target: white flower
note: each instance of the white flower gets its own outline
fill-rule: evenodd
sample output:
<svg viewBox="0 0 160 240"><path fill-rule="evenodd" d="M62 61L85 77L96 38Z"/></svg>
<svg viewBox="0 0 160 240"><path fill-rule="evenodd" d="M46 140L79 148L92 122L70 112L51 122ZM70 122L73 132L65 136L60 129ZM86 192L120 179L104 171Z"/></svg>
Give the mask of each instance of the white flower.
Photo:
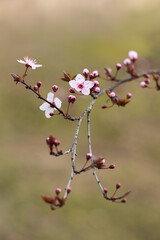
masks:
<svg viewBox="0 0 160 240"><path fill-rule="evenodd" d="M52 116L49 114L53 114L55 112L53 111L57 109L53 107L49 104L50 103L45 102L40 106L40 110L45 111L45 114L46 118L50 118ZM60 110L61 106L62 101L58 98L56 98L58 97L54 98L54 94L51 92L49 92L47 96L47 101L53 104L58 108L59 108Z"/></svg>
<svg viewBox="0 0 160 240"><path fill-rule="evenodd" d="M39 67L41 67L43 66L39 64L35 64L37 63L35 58L34 61L32 58L24 57L24 61L22 60L17 60L18 62L24 64L28 67L31 67L29 68L35 69Z"/></svg>
<svg viewBox="0 0 160 240"><path fill-rule="evenodd" d="M85 78L80 74L78 74L75 79L76 80L70 80L69 83L71 87L76 89L76 91L80 92L85 95L89 95L90 93L90 89L94 86L94 82L86 80L85 82Z"/></svg>
<svg viewBox="0 0 160 240"><path fill-rule="evenodd" d="M130 50L132 51L129 51L128 55L131 61L134 61L138 59L138 53L136 51Z"/></svg>

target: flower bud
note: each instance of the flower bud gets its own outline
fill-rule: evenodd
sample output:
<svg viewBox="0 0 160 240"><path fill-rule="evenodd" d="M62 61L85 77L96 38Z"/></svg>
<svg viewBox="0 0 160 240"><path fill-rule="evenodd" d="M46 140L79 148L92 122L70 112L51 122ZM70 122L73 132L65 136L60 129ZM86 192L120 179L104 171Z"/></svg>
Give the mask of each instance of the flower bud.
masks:
<svg viewBox="0 0 160 240"><path fill-rule="evenodd" d="M111 92L110 94L109 92L109 97L112 98L114 98L116 96L115 92Z"/></svg>
<svg viewBox="0 0 160 240"><path fill-rule="evenodd" d="M55 204L54 206L53 204L49 207L51 207L51 210L56 210Z"/></svg>
<svg viewBox="0 0 160 240"><path fill-rule="evenodd" d="M75 90L72 88L70 88L69 91L71 93L75 93Z"/></svg>
<svg viewBox="0 0 160 240"><path fill-rule="evenodd" d="M91 80L95 78L92 72L91 74L89 74L90 81Z"/></svg>
<svg viewBox="0 0 160 240"><path fill-rule="evenodd" d="M121 184L119 183L116 184L116 189L119 189L121 186Z"/></svg>
<svg viewBox="0 0 160 240"><path fill-rule="evenodd" d="M148 77L145 81L146 84L150 84L151 82L151 81Z"/></svg>
<svg viewBox="0 0 160 240"><path fill-rule="evenodd" d="M95 80L94 82L93 80L94 86L95 87L99 87L99 81Z"/></svg>
<svg viewBox="0 0 160 240"><path fill-rule="evenodd" d="M103 188L104 193L106 194L108 191L108 189L107 188Z"/></svg>
<svg viewBox="0 0 160 240"><path fill-rule="evenodd" d="M122 199L121 201L122 203L126 203L127 201L127 199Z"/></svg>
<svg viewBox="0 0 160 240"><path fill-rule="evenodd" d="M100 88L99 87L95 87L94 90L95 93L99 93L100 92Z"/></svg>
<svg viewBox="0 0 160 240"><path fill-rule="evenodd" d="M42 84L39 80L37 83L38 88L39 87L40 88Z"/></svg>
<svg viewBox="0 0 160 240"><path fill-rule="evenodd" d="M57 188L56 191L56 195L59 195L61 193L61 189L59 188Z"/></svg>
<svg viewBox="0 0 160 240"><path fill-rule="evenodd" d="M57 92L58 88L58 86L57 85L53 85L52 88L53 92Z"/></svg>
<svg viewBox="0 0 160 240"><path fill-rule="evenodd" d="M119 63L116 64L117 71L121 69L122 67L123 66Z"/></svg>
<svg viewBox="0 0 160 240"><path fill-rule="evenodd" d="M74 103L76 101L76 97L73 95L69 95L68 98L68 102L70 103Z"/></svg>
<svg viewBox="0 0 160 240"><path fill-rule="evenodd" d="M133 61L133 62L137 60L138 58L138 53L137 52L132 50L133 51L129 51L128 55L131 61Z"/></svg>
<svg viewBox="0 0 160 240"><path fill-rule="evenodd" d="M140 86L143 88L147 87L147 85L143 80L141 83L140 81Z"/></svg>
<svg viewBox="0 0 160 240"><path fill-rule="evenodd" d="M127 93L126 98L129 99L133 96L132 95L131 93Z"/></svg>
<svg viewBox="0 0 160 240"><path fill-rule="evenodd" d="M89 70L86 68L84 69L83 70L83 75L87 78L89 74Z"/></svg>
<svg viewBox="0 0 160 240"><path fill-rule="evenodd" d="M93 71L92 73L94 77L94 78L99 77L99 71L97 70Z"/></svg>
<svg viewBox="0 0 160 240"><path fill-rule="evenodd" d="M103 104L101 106L102 110L103 109L107 108L107 106Z"/></svg>
<svg viewBox="0 0 160 240"><path fill-rule="evenodd" d="M113 165L112 163L109 167L109 169L114 169L115 167L114 163Z"/></svg>
<svg viewBox="0 0 160 240"><path fill-rule="evenodd" d="M35 89L33 90L37 92L39 89L39 88L36 84L33 89Z"/></svg>
<svg viewBox="0 0 160 240"><path fill-rule="evenodd" d="M67 189L67 193L68 195L71 191L71 187L68 187Z"/></svg>
<svg viewBox="0 0 160 240"><path fill-rule="evenodd" d="M92 158L92 154L91 153L87 153L86 155L86 159L87 161L91 159Z"/></svg>
<svg viewBox="0 0 160 240"><path fill-rule="evenodd" d="M58 140L54 140L54 144L55 146L59 146L61 142Z"/></svg>
<svg viewBox="0 0 160 240"><path fill-rule="evenodd" d="M128 58L126 58L126 60L125 58L123 62L125 66L127 66L131 64L131 60Z"/></svg>

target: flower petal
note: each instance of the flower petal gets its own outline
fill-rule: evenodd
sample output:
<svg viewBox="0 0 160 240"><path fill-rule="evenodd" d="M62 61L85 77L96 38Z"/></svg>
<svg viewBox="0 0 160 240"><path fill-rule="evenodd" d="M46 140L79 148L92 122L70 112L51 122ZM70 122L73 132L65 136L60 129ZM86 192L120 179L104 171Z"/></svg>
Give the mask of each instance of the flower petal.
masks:
<svg viewBox="0 0 160 240"><path fill-rule="evenodd" d="M87 88L92 88L94 86L94 82L90 81L85 81L84 83L84 87Z"/></svg>
<svg viewBox="0 0 160 240"><path fill-rule="evenodd" d="M26 62L21 60L17 60L17 62L24 64L26 64Z"/></svg>
<svg viewBox="0 0 160 240"><path fill-rule="evenodd" d="M54 100L56 107L60 109L61 107L62 101L58 98L56 97ZM55 107L54 110L56 110Z"/></svg>
<svg viewBox="0 0 160 240"><path fill-rule="evenodd" d="M85 80L85 78L80 74L78 74L75 79L79 84L83 83Z"/></svg>
<svg viewBox="0 0 160 240"><path fill-rule="evenodd" d="M52 103L54 99L54 94L51 92L49 92L47 96L47 101L48 101Z"/></svg>
<svg viewBox="0 0 160 240"><path fill-rule="evenodd" d="M45 114L46 118L50 118L51 117L50 114L51 113L55 112L54 111L54 109L52 108L47 108L47 111L46 109Z"/></svg>
<svg viewBox="0 0 160 240"><path fill-rule="evenodd" d="M90 93L90 89L88 88L83 88L82 90L82 94L87 95L91 94Z"/></svg>
<svg viewBox="0 0 160 240"><path fill-rule="evenodd" d="M70 80L69 83L72 88L76 88L77 86L77 82L74 80Z"/></svg>
<svg viewBox="0 0 160 240"><path fill-rule="evenodd" d="M51 106L47 103L45 101L39 108L41 109L39 110L45 111Z"/></svg>

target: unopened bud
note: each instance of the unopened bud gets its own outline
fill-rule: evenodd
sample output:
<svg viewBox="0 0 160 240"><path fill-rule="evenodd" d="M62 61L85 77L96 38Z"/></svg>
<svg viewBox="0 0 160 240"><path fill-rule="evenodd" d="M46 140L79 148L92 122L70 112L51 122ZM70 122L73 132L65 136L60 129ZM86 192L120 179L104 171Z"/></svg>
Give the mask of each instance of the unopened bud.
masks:
<svg viewBox="0 0 160 240"><path fill-rule="evenodd" d="M68 102L70 103L74 103L76 101L76 97L73 95L69 95L68 98Z"/></svg>
<svg viewBox="0 0 160 240"><path fill-rule="evenodd" d="M61 189L59 188L57 188L56 191L56 195L59 195L61 193Z"/></svg>
<svg viewBox="0 0 160 240"><path fill-rule="evenodd" d="M133 51L129 51L128 55L131 61L133 61L133 62L137 60L138 58L138 53L137 52L132 50Z"/></svg>
<svg viewBox="0 0 160 240"><path fill-rule="evenodd" d="M121 201L122 203L126 203L127 201L127 199L122 199Z"/></svg>
<svg viewBox="0 0 160 240"><path fill-rule="evenodd" d="M125 58L123 62L125 66L127 66L131 64L131 60L128 58L126 58L126 60Z"/></svg>
<svg viewBox="0 0 160 240"><path fill-rule="evenodd" d="M146 84L150 84L151 82L151 81L148 77L145 81Z"/></svg>
<svg viewBox="0 0 160 240"><path fill-rule="evenodd" d="M121 69L122 67L123 66L119 63L116 64L117 71Z"/></svg>
<svg viewBox="0 0 160 240"><path fill-rule="evenodd" d="M108 191L108 189L107 188L103 188L104 193L106 194Z"/></svg>
<svg viewBox="0 0 160 240"><path fill-rule="evenodd" d="M143 80L141 83L140 81L140 86L143 88L147 87L147 85Z"/></svg>
<svg viewBox="0 0 160 240"><path fill-rule="evenodd" d="M55 146L59 146L61 142L58 140L54 140L54 144Z"/></svg>
<svg viewBox="0 0 160 240"><path fill-rule="evenodd" d="M54 206L53 204L49 207L51 207L51 210L56 210L55 204Z"/></svg>
<svg viewBox="0 0 160 240"><path fill-rule="evenodd" d="M71 187L68 187L67 189L67 193L68 195L71 191Z"/></svg>
<svg viewBox="0 0 160 240"><path fill-rule="evenodd" d="M113 165L112 163L109 167L109 169L114 169L115 167L114 163Z"/></svg>
<svg viewBox="0 0 160 240"><path fill-rule="evenodd" d="M94 90L95 93L99 93L100 92L100 88L99 87L95 87Z"/></svg>
<svg viewBox="0 0 160 240"><path fill-rule="evenodd" d="M87 153L86 155L86 159L87 161L91 159L92 158L92 154L91 153Z"/></svg>
<svg viewBox="0 0 160 240"><path fill-rule="evenodd" d="M103 104L101 106L102 110L103 109L107 108L107 106Z"/></svg>
<svg viewBox="0 0 160 240"><path fill-rule="evenodd" d="M58 88L58 86L57 85L53 85L52 88L53 92L57 92Z"/></svg>
<svg viewBox="0 0 160 240"><path fill-rule="evenodd" d="M116 184L116 189L119 189L121 186L121 184L119 183Z"/></svg>
<svg viewBox="0 0 160 240"><path fill-rule="evenodd" d="M36 84L33 89L35 89L33 90L37 92L39 88Z"/></svg>
<svg viewBox="0 0 160 240"><path fill-rule="evenodd" d="M94 77L94 78L99 77L99 71L97 70L93 71L92 73Z"/></svg>
<svg viewBox="0 0 160 240"><path fill-rule="evenodd" d="M39 80L37 83L38 88L39 87L40 88L42 84Z"/></svg>
<svg viewBox="0 0 160 240"><path fill-rule="evenodd" d="M72 88L70 88L69 91L71 93L75 93L75 90Z"/></svg>
<svg viewBox="0 0 160 240"><path fill-rule="evenodd" d="M99 87L99 81L95 80L92 82L94 83L94 87Z"/></svg>
<svg viewBox="0 0 160 240"><path fill-rule="evenodd" d="M127 93L126 98L129 99L133 96L132 95L131 93Z"/></svg>
<svg viewBox="0 0 160 240"><path fill-rule="evenodd" d="M115 92L111 92L110 94L109 92L109 97L112 98L114 98L116 96Z"/></svg>
<svg viewBox="0 0 160 240"><path fill-rule="evenodd" d="M86 68L84 69L83 70L83 75L87 78L89 74L89 70Z"/></svg>

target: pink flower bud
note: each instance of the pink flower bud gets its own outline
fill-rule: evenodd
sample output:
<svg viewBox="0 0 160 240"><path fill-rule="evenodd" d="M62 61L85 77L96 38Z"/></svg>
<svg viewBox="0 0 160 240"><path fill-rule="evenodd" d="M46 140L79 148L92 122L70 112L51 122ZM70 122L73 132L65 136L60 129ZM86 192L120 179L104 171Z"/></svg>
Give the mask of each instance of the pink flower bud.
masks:
<svg viewBox="0 0 160 240"><path fill-rule="evenodd" d="M69 91L71 93L75 93L75 90L72 88L70 88Z"/></svg>
<svg viewBox="0 0 160 240"><path fill-rule="evenodd" d="M59 146L61 142L58 140L54 140L54 144L55 146Z"/></svg>
<svg viewBox="0 0 160 240"><path fill-rule="evenodd" d="M127 93L126 98L129 99L133 96L132 95L131 93Z"/></svg>
<svg viewBox="0 0 160 240"><path fill-rule="evenodd" d="M59 195L61 193L61 189L59 188L57 188L56 191L56 195Z"/></svg>
<svg viewBox="0 0 160 240"><path fill-rule="evenodd" d="M52 88L53 92L57 92L58 88L58 86L57 85L53 85Z"/></svg>
<svg viewBox="0 0 160 240"><path fill-rule="evenodd" d="M147 85L143 80L141 83L140 81L140 86L143 88L147 87Z"/></svg>
<svg viewBox="0 0 160 240"><path fill-rule="evenodd" d="M99 76L99 71L97 70L93 71L92 73L94 77L95 78Z"/></svg>
<svg viewBox="0 0 160 240"><path fill-rule="evenodd" d="M143 75L145 78L150 78L150 75L146 73Z"/></svg>
<svg viewBox="0 0 160 240"><path fill-rule="evenodd" d="M91 80L95 78L92 72L91 74L89 74L90 81Z"/></svg>
<svg viewBox="0 0 160 240"><path fill-rule="evenodd" d="M91 153L87 153L86 155L86 159L87 161L91 159L92 158L92 154Z"/></svg>
<svg viewBox="0 0 160 240"><path fill-rule="evenodd" d="M128 58L126 58L126 60L125 58L123 62L125 66L127 66L131 64L131 60Z"/></svg>
<svg viewBox="0 0 160 240"><path fill-rule="evenodd" d="M53 204L49 207L51 207L51 210L56 210L56 208Z"/></svg>
<svg viewBox="0 0 160 240"><path fill-rule="evenodd" d="M76 97L73 95L69 95L68 98L68 102L70 103L74 103L76 101Z"/></svg>
<svg viewBox="0 0 160 240"><path fill-rule="evenodd" d="M115 167L114 163L113 165L112 163L109 167L109 169L114 169Z"/></svg>
<svg viewBox="0 0 160 240"><path fill-rule="evenodd" d="M38 88L39 87L40 88L42 84L39 80L37 83Z"/></svg>
<svg viewBox="0 0 160 240"><path fill-rule="evenodd" d="M108 189L107 188L103 188L104 193L106 194L108 191Z"/></svg>
<svg viewBox="0 0 160 240"><path fill-rule="evenodd" d="M114 98L116 96L115 92L111 92L110 94L109 92L109 97L112 98Z"/></svg>
<svg viewBox="0 0 160 240"><path fill-rule="evenodd" d="M116 66L117 70L120 70L122 67L123 66L119 63L117 63Z"/></svg>
<svg viewBox="0 0 160 240"><path fill-rule="evenodd" d="M86 68L84 69L83 70L83 75L87 78L89 74L89 70Z"/></svg>
<svg viewBox="0 0 160 240"><path fill-rule="evenodd" d="M119 183L116 184L116 189L119 189L121 186L121 184Z"/></svg>
<svg viewBox="0 0 160 240"><path fill-rule="evenodd" d="M150 84L151 82L151 81L148 77L145 81L146 84Z"/></svg>
<svg viewBox="0 0 160 240"><path fill-rule="evenodd" d="M68 195L71 191L71 187L68 187L67 189L67 193Z"/></svg>
<svg viewBox="0 0 160 240"><path fill-rule="evenodd" d="M133 61L133 62L137 60L138 58L138 53L135 51L129 51L128 55L131 61Z"/></svg>
<svg viewBox="0 0 160 240"><path fill-rule="evenodd" d="M126 203L127 201L127 199L122 199L121 201L122 203Z"/></svg>
<svg viewBox="0 0 160 240"><path fill-rule="evenodd" d="M94 90L95 93L99 93L100 92L100 88L99 87L95 87Z"/></svg>
<svg viewBox="0 0 160 240"><path fill-rule="evenodd" d="M107 106L103 104L101 106L102 110L103 109L107 108Z"/></svg>
<svg viewBox="0 0 160 240"><path fill-rule="evenodd" d="M50 140L48 136L46 139L46 143L49 145L50 144Z"/></svg>
<svg viewBox="0 0 160 240"><path fill-rule="evenodd" d="M94 82L93 80L94 86L95 87L99 87L99 83L96 79Z"/></svg>
<svg viewBox="0 0 160 240"><path fill-rule="evenodd" d="M39 89L37 85L35 85L33 89L37 92Z"/></svg>

